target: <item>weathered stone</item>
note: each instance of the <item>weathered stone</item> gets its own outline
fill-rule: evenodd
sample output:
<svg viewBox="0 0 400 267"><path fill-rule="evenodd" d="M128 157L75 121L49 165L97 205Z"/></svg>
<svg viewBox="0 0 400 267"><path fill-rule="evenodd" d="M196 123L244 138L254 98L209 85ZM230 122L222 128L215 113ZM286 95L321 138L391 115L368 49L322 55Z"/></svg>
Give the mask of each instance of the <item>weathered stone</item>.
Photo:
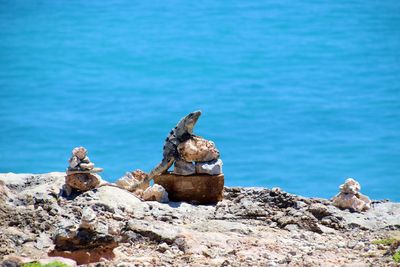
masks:
<svg viewBox="0 0 400 267"><path fill-rule="evenodd" d="M92 170L94 167L94 163L80 163L79 166L82 170Z"/></svg>
<svg viewBox="0 0 400 267"><path fill-rule="evenodd" d="M132 211L141 203L141 200L132 193L126 190L117 187L105 185L100 187L96 190L94 194L94 198L97 199L92 203L95 205L100 205L106 207L111 211L119 210Z"/></svg>
<svg viewBox="0 0 400 267"><path fill-rule="evenodd" d="M138 169L133 172L128 172L122 177L117 180L116 183L118 186L129 191L133 192L137 195L136 193L142 191L146 190L149 186L150 182L145 180L148 174Z"/></svg>
<svg viewBox="0 0 400 267"><path fill-rule="evenodd" d="M164 174L154 178L154 182L163 186L168 192L170 199L174 201L179 201L196 202L202 204L206 204L215 203L222 200L223 198L224 178L223 174L217 176L201 175L184 176L172 174Z"/></svg>
<svg viewBox="0 0 400 267"><path fill-rule="evenodd" d="M196 173L200 174L217 175L222 174L222 167L223 163L221 159L217 159L209 162L197 162L195 166L196 168Z"/></svg>
<svg viewBox="0 0 400 267"><path fill-rule="evenodd" d="M78 158L80 160L84 159L87 155L87 149L83 147L76 147L72 150L72 154Z"/></svg>
<svg viewBox="0 0 400 267"><path fill-rule="evenodd" d="M220 154L218 150L213 142L199 137L194 137L178 145L178 151L180 156L184 161L191 162L206 162L214 160L219 158Z"/></svg>
<svg viewBox="0 0 400 267"><path fill-rule="evenodd" d="M157 201L162 203L166 203L169 202L168 196L168 192L164 189L164 187L158 184L154 184L154 185L146 189L143 193L143 199L146 201Z"/></svg>
<svg viewBox="0 0 400 267"><path fill-rule="evenodd" d="M76 168L80 162L79 160L76 156L72 156L69 160L69 167L72 168Z"/></svg>
<svg viewBox="0 0 400 267"><path fill-rule="evenodd" d="M79 228L86 229L96 230L97 219L96 221L96 213L89 207L85 207L82 213L81 222L79 226Z"/></svg>
<svg viewBox="0 0 400 267"><path fill-rule="evenodd" d="M340 186L340 193L332 199L333 205L339 208L345 209L349 209L353 211L361 212L367 210L371 207L371 201L368 197L364 195L359 192L361 188L360 184L352 178L348 178L345 183Z"/></svg>
<svg viewBox="0 0 400 267"><path fill-rule="evenodd" d="M66 185L70 186L71 188L76 189L82 192L83 192L96 188L100 184L101 180L102 180L100 176L96 174L84 173L77 173L75 174L70 174L66 176L65 181Z"/></svg>
<svg viewBox="0 0 400 267"><path fill-rule="evenodd" d="M103 168L94 168L90 170L83 170L79 168L75 168L75 169L68 168L66 172L68 174L66 175L73 174L85 174L89 173L93 174L98 173L103 171Z"/></svg>
<svg viewBox="0 0 400 267"><path fill-rule="evenodd" d="M191 175L195 173L196 172L195 167L195 166L192 162L188 162L181 160L177 160L174 164L174 168L173 173L177 175Z"/></svg>
<svg viewBox="0 0 400 267"><path fill-rule="evenodd" d="M54 238L55 249L49 253L49 256L58 256L72 259L76 261L78 265L107 260L112 260L115 256L112 250L118 246L118 242L117 238L109 234L105 231L101 231L81 228L76 231L65 231L64 229L60 229Z"/></svg>

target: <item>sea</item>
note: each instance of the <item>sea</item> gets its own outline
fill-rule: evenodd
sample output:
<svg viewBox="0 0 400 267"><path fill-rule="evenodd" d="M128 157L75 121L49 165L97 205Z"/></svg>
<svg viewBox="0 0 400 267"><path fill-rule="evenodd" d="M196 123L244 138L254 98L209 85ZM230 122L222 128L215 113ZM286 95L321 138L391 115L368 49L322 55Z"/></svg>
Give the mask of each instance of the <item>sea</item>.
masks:
<svg viewBox="0 0 400 267"><path fill-rule="evenodd" d="M330 198L338 192L338 186L351 176L361 183L361 192L376 200L385 199L400 201L400 0L298 1L210 1L106 1L0 0L0 172L33 173L65 172L72 149L77 146L85 146L93 163L105 169L101 177L113 182L128 171L139 169L149 172L162 158L162 149L165 138L180 119L192 111L201 110L202 114L195 128L194 133L214 142L220 151L226 186L279 187L288 192L305 196Z"/></svg>

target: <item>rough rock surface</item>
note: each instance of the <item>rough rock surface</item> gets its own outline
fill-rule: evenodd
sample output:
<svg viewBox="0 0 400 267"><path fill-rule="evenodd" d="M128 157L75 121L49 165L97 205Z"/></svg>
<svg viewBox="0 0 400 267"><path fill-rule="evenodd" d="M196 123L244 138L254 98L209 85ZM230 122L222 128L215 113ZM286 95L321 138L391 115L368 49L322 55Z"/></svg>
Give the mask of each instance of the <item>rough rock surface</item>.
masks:
<svg viewBox="0 0 400 267"><path fill-rule="evenodd" d="M373 244L374 240L391 237L400 239L400 203L386 202L372 202L370 210L360 213L354 213L334 207L328 199L306 198L290 194L278 189L252 188L225 188L224 200L215 205L193 205L182 202L171 202L164 204L154 201L142 202L130 192L116 187L105 185L78 195L74 199L61 197L59 192L64 180L65 173L39 174L0 174L0 179L8 189L11 196L0 207L0 262L20 256L36 260L59 254L65 257L72 254L82 262L92 262L103 261L100 266L295 266L395 266L388 252L389 246ZM91 231L79 226L89 207L96 215L97 224L92 237ZM78 236L85 236L93 242L87 243ZM87 221L91 222L92 215L88 212Z"/></svg>
<svg viewBox="0 0 400 267"><path fill-rule="evenodd" d="M168 195L168 193L161 185L155 184L154 185L148 188L143 192L143 197L142 195L143 200L148 201L157 201L162 203L166 203L169 202Z"/></svg>
<svg viewBox="0 0 400 267"><path fill-rule="evenodd" d="M65 184L71 188L83 192L93 189L99 186L102 180L100 176L96 174L86 173L78 173L74 174L70 174L65 177Z"/></svg>
<svg viewBox="0 0 400 267"><path fill-rule="evenodd" d="M222 167L223 163L221 159L217 159L209 162L197 162L195 166L196 170L196 173L200 174L217 175L222 174Z"/></svg>
<svg viewBox="0 0 400 267"><path fill-rule="evenodd" d="M179 175L191 175L195 174L196 171L195 166L193 163L194 162L188 162L181 160L177 160L174 164L174 168L173 173Z"/></svg>
<svg viewBox="0 0 400 267"><path fill-rule="evenodd" d="M340 186L340 193L332 199L333 205L343 209L348 209L359 212L364 211L369 209L371 205L371 200L366 196L360 193L361 186L358 182L351 178L348 178L345 183Z"/></svg>
<svg viewBox="0 0 400 267"><path fill-rule="evenodd" d="M224 179L224 175L211 176L209 175L199 174L188 176L171 174L167 173L168 174L163 174L154 178L154 182L164 187L168 193L169 199L175 201L186 201L195 204L214 204L223 199Z"/></svg>
<svg viewBox="0 0 400 267"><path fill-rule="evenodd" d="M138 169L132 172L128 172L122 177L117 180L116 183L118 186L131 192L133 192L137 194L141 191L141 192L145 190L149 187L149 181L146 182L145 180L147 176L147 174L141 170Z"/></svg>
<svg viewBox="0 0 400 267"><path fill-rule="evenodd" d="M206 162L218 159L220 155L218 150L213 142L199 137L194 137L178 145L178 151L180 156L184 161L189 162Z"/></svg>

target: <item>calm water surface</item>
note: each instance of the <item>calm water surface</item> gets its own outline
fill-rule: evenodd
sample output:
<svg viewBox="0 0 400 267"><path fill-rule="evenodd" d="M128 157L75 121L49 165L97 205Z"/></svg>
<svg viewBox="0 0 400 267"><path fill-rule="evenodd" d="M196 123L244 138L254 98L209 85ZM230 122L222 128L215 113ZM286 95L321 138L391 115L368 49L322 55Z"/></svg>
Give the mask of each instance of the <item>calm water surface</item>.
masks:
<svg viewBox="0 0 400 267"><path fill-rule="evenodd" d="M104 178L113 181L129 170L140 168L148 172L161 158L163 141L170 130L183 115L200 108L203 112L196 128L196 134L215 141L221 152L227 186L278 186L287 191L308 196L331 197L346 177L354 177L361 182L363 192L375 199L389 198L400 202L400 1L321 1L317 4L311 1L231 1L218 3L214 1L169 1L163 2L139 1L0 1L0 172L27 172L40 173L65 170L70 151L74 146L83 145L89 149L89 155L96 165L105 168Z"/></svg>

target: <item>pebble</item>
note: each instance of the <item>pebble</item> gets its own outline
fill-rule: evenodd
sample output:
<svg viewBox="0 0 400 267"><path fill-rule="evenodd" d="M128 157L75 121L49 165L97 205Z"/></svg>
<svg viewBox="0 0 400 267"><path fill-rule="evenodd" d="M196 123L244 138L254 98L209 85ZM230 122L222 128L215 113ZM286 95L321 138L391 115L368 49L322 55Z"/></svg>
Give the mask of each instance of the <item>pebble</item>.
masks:
<svg viewBox="0 0 400 267"><path fill-rule="evenodd" d="M223 163L221 159L216 159L218 160L215 160L207 162L197 162L195 166L196 172L196 173L200 174L217 175L221 174L222 172L222 167Z"/></svg>

